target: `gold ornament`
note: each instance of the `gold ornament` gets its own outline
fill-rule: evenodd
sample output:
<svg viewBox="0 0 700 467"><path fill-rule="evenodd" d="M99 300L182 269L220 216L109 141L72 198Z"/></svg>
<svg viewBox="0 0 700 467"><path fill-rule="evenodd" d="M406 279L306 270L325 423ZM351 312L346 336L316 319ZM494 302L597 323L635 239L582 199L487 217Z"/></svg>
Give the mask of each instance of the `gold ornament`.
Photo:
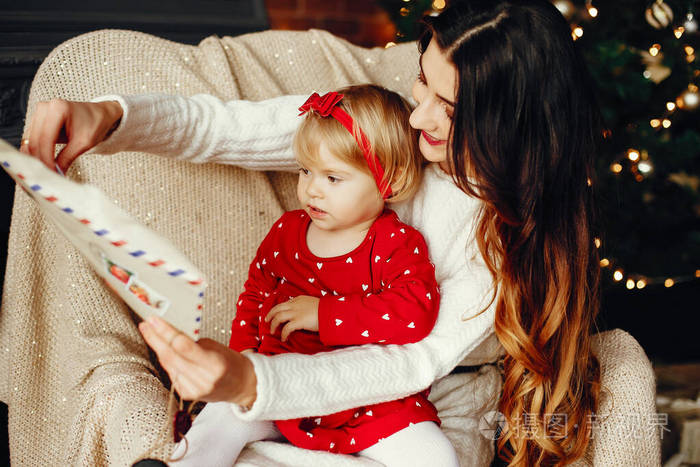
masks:
<svg viewBox="0 0 700 467"><path fill-rule="evenodd" d="M661 0L656 0L651 6L646 9L645 16L648 23L653 27L657 29L661 29L667 27L673 20L673 12L669 6Z"/></svg>
<svg viewBox="0 0 700 467"><path fill-rule="evenodd" d="M643 63L646 67L644 74L646 78L657 84L667 78L671 73L671 69L668 67L663 65L663 53L659 51L662 49L659 44L655 44L650 47L649 51L641 51L640 53ZM651 50L655 51L653 56Z"/></svg>

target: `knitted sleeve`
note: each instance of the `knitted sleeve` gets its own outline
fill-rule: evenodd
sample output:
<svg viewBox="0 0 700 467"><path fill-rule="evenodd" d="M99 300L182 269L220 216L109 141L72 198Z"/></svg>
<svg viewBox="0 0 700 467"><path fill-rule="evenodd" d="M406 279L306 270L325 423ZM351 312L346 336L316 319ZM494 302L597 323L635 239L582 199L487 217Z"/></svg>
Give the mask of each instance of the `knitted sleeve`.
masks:
<svg viewBox="0 0 700 467"><path fill-rule="evenodd" d="M306 96L283 96L258 102L239 100L224 102L212 95L200 94L189 97L161 94L145 94L141 95L107 95L94 98L93 102L114 100L119 102L123 109L123 116L117 129L104 141L91 149L88 153L111 154L122 151L138 151L198 163L212 162L235 165L252 170L295 170L297 166L291 148L293 136L300 121L298 108L305 100Z"/></svg>
<svg viewBox="0 0 700 467"><path fill-rule="evenodd" d="M257 398L250 410L244 412L233 406L234 410L240 418L248 420L266 420L287 419L329 414L355 407L398 399L418 392L428 387L437 379L447 374L492 333L495 305L488 302L492 295L493 285L490 274L480 258L470 262L469 269L440 283L440 309L435 326L426 338L416 343L400 345L365 345L312 355L284 354L268 357L255 354L246 355L254 365L257 381Z"/></svg>

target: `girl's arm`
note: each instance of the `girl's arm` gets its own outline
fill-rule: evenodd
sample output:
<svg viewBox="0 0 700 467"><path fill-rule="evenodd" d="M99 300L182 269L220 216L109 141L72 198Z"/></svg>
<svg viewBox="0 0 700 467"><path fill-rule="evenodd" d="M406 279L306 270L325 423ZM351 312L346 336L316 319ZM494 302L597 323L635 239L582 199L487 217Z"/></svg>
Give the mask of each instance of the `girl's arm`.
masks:
<svg viewBox="0 0 700 467"><path fill-rule="evenodd" d="M122 151L140 151L197 163L212 162L237 165L244 168L258 170L295 170L297 166L291 148L294 133L300 121L298 109L308 96L283 96L258 102L239 100L224 102L214 96L203 94L188 97L160 94L132 95L134 96L110 95L98 97L92 102L118 101L124 111L120 123L107 139L91 149L88 153L111 154Z"/></svg>

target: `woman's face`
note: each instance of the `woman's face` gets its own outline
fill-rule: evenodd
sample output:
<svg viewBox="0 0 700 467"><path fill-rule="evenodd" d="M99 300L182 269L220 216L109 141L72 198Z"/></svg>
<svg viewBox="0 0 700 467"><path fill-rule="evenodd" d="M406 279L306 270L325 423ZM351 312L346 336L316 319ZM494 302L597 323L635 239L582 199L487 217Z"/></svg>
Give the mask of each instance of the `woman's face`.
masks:
<svg viewBox="0 0 700 467"><path fill-rule="evenodd" d="M422 154L427 160L439 163L443 170L448 171L447 156L447 140L450 133L457 90L458 75L456 66L443 54L433 37L420 59L421 73L413 86L412 94L418 105L413 111L410 117L410 123L413 128L420 130L419 145Z"/></svg>

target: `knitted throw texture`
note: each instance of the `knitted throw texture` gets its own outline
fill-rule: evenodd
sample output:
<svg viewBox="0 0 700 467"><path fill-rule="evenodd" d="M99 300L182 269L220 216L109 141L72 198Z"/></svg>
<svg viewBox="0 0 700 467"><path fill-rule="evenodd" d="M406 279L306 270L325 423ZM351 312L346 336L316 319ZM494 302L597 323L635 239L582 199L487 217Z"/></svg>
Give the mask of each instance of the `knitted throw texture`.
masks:
<svg viewBox="0 0 700 467"><path fill-rule="evenodd" d="M173 435L167 429L168 381L138 333L133 313L106 288L75 249L43 218L27 195L18 189L15 194L0 323L1 378L0 399L9 404L9 425L12 465L131 465L141 454ZM283 94L304 94L316 89L335 89L352 83L373 82L407 95L417 72L418 54L414 43L386 49L361 49L322 31L294 32L271 31L232 38L207 37L197 46L183 45L133 31L105 30L79 36L57 47L45 60L34 79L29 100L29 118L36 102L56 98L87 101L99 95L155 92L189 95L206 92L224 99L259 100ZM198 265L211 281L205 299L202 335L227 344L235 301L245 279L249 262L270 225L284 210L296 208L293 174L248 171L230 166L192 164L139 153L122 153L112 156L84 155L67 172L72 179L97 185L122 208L170 240ZM643 429L654 412L654 377L650 363L638 343L625 331L615 330L596 335L593 346L601 360L604 392L599 413L614 415L601 422L586 458L575 465L634 466L660 464L659 436L636 438L620 427L620 417L638 417ZM480 372L447 376L432 386L431 399L439 410L445 431L455 445L464 465L489 465L489 458L475 458L474 447L459 442L478 429L480 415L495 409L496 396L490 406L475 406L466 394L490 393L500 388L500 374L490 365ZM262 441L246 447L236 466L351 466L379 464L355 457L302 450L285 443ZM164 459L173 447L166 445L154 453Z"/></svg>

